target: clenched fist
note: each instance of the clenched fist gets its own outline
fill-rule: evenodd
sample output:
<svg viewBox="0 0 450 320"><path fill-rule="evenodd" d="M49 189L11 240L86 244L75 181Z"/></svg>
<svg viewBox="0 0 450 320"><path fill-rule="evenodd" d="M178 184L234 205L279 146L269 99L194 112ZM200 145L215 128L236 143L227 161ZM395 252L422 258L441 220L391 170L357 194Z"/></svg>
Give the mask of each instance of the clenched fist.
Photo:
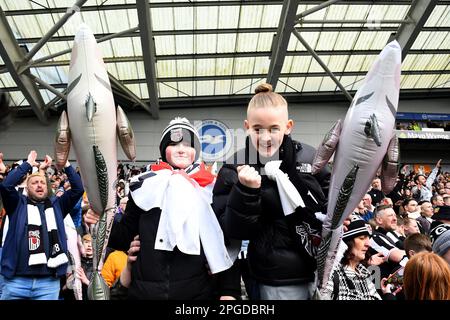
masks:
<svg viewBox="0 0 450 320"><path fill-rule="evenodd" d="M238 178L241 184L247 187L252 188L260 188L261 186L261 177L257 171L253 167L246 165L242 165L244 166L238 166L237 169L238 174Z"/></svg>

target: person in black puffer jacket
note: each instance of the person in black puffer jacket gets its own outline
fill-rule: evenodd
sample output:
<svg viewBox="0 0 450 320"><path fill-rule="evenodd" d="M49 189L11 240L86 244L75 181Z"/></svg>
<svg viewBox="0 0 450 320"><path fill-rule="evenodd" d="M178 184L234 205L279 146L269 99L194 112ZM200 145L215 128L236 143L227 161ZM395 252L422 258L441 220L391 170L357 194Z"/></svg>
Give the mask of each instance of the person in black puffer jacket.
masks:
<svg viewBox="0 0 450 320"><path fill-rule="evenodd" d="M210 204L204 196L214 182L214 176L206 170L203 164L195 161L199 156L200 146L197 131L186 118L174 118L163 132L160 144L160 149L163 162L151 166L151 170L135 177L130 181L130 194L125 213L120 222L113 224L108 246L118 250L127 251L134 237L139 234L139 250L132 264L128 264L125 269L127 281L123 282L121 277L121 283L128 288L128 299L173 300L240 299L240 277L237 267L233 266L233 257L228 254L220 224ZM88 212L87 219L91 224L95 213ZM130 248L129 255L135 255Z"/></svg>
<svg viewBox="0 0 450 320"><path fill-rule="evenodd" d="M262 299L308 299L314 283L316 265L315 254L320 241L321 221L315 217L317 213L326 211L330 172L327 167L315 176L311 175L311 164L316 150L312 147L292 140L290 134L293 123L288 117L286 100L278 94L271 92L271 85L265 84L256 88L256 94L249 103L245 125L248 132L246 147L233 155L220 170L213 192L213 208L222 220L226 237L237 239L249 239L248 258L250 273L260 284L260 294ZM290 212L285 210L280 199L280 186L271 178L264 174L264 165L271 160L281 160L280 170L287 175L303 201L304 205L300 205Z"/></svg>

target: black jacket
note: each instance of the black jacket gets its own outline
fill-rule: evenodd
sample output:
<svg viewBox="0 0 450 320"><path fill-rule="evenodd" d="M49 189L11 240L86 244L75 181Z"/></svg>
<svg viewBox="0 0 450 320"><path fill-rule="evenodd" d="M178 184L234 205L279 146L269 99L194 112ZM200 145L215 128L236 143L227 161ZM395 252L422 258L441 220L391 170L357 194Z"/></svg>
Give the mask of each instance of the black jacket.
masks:
<svg viewBox="0 0 450 320"><path fill-rule="evenodd" d="M314 212L326 212L326 198L324 194L328 193L330 173L327 167L315 177L308 173L315 152L315 148L291 140L289 136L285 137L279 150L282 163L279 169L288 174L290 179L301 195L306 205L305 210L299 207L293 214L285 216L283 212L276 183L263 174L261 188L257 189L248 188L238 181L236 166L245 163L249 163L249 152L255 152L252 144L247 141L247 146L245 150L238 151L220 170L213 192L213 207L217 215L222 217L226 236L230 238L250 240L248 251L249 268L252 275L263 284L272 285L286 285L310 282L314 280L314 272L316 265L314 254L308 249L311 244L317 246L321 240L315 236L320 235L321 229L321 222L315 218ZM263 167L258 158L255 164L250 165L260 172Z"/></svg>
<svg viewBox="0 0 450 320"><path fill-rule="evenodd" d="M155 208L146 212L139 208L130 196L125 213L120 223L114 223L109 241L108 246L118 250L127 251L134 236L140 234L140 251L137 259L132 268L132 280L128 292L130 299L145 299L158 300L162 299L179 300L206 299L214 299L224 295L230 295L239 298L240 294L239 274L236 266L217 274L210 275L207 265L207 261L202 249L200 255L188 255L181 252L175 247L173 251L154 250L156 236L161 212L160 208Z"/></svg>

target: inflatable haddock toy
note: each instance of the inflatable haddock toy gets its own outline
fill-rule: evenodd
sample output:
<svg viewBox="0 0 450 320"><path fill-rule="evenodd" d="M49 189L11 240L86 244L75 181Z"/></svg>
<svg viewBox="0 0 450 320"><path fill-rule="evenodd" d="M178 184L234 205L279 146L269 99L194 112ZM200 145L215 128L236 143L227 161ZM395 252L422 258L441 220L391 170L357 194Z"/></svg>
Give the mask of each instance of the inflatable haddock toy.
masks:
<svg viewBox="0 0 450 320"><path fill-rule="evenodd" d="M100 300L109 299L109 289L100 273L114 216L116 196L115 186L117 178L117 136L127 155L133 161L135 157L135 145L133 132L124 112L120 107L116 108L108 75L99 47L88 25L82 24L76 33L72 50L67 91L67 114L63 111L58 126L55 147L56 166L62 167L65 163L69 154L70 144L72 142L84 185L91 208L100 215L100 220L94 227L92 232L94 255L94 270L88 289L88 298L92 300Z"/></svg>
<svg viewBox="0 0 450 320"><path fill-rule="evenodd" d="M398 153L398 143L394 130L399 96L401 65L401 47L395 40L385 46L368 72L364 81L354 97L342 125L338 122L327 135L317 151L313 167L313 173L318 172L327 162L335 151L328 201L327 214L323 223L322 242L319 248L317 260L318 270L318 293L320 294L328 281L342 234L343 221L352 213L367 191L381 164L384 192L390 192L394 186L397 175Z"/></svg>

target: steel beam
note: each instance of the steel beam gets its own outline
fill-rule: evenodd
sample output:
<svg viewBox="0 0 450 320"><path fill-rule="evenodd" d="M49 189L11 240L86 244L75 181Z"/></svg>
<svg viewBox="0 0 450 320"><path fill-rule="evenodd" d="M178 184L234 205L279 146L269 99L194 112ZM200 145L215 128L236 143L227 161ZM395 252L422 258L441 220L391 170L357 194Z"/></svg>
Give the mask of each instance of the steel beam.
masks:
<svg viewBox="0 0 450 320"><path fill-rule="evenodd" d="M149 97L150 108L147 108L153 118L158 119L159 117L159 108L158 93L156 81L156 66L154 42L152 32L152 27L150 11L148 0L136 0L136 7L138 15L140 35L143 56L144 58L144 66Z"/></svg>
<svg viewBox="0 0 450 320"><path fill-rule="evenodd" d="M437 0L415 0L412 4L407 14L407 18L412 22L410 23L405 23L401 24L396 33L394 37L399 43L402 49L402 60L404 60L409 51L413 44L433 10L439 1Z"/></svg>
<svg viewBox="0 0 450 320"><path fill-rule="evenodd" d="M349 94L345 88L335 76L333 73L327 66L320 58L314 50L303 38L298 31L294 30L293 33L306 49L314 58L325 71L333 81L338 86L349 101L352 101L353 97Z"/></svg>
<svg viewBox="0 0 450 320"><path fill-rule="evenodd" d="M284 2L281 0L246 0L244 1L200 1L166 2L152 2L150 5L151 8L170 8L183 7L220 6L265 5L280 5ZM343 0L335 4L339 5L410 5L411 0ZM11 10L4 11L7 16L26 15L48 14L57 13L63 13L67 11L67 7L59 7L55 8L43 8L33 9ZM83 7L83 12L92 11L125 10L131 10L135 8L135 4L121 4L90 6ZM318 0L302 0L301 4L306 5L320 5L324 1ZM450 5L450 0L441 0L438 5Z"/></svg>
<svg viewBox="0 0 450 320"><path fill-rule="evenodd" d="M294 29L294 24L295 17L299 2L299 0L287 0L283 2L283 7L281 13L276 36L273 39L271 50L272 53L270 58L270 62L269 69L267 77L267 82L271 84L274 90L275 90L281 71L284 61L291 34Z"/></svg>
<svg viewBox="0 0 450 320"><path fill-rule="evenodd" d="M124 93L130 100L134 102L135 105L137 105L141 106L144 110L148 109L148 105L145 103L129 89L120 81L113 76L112 74L108 73L109 79L110 80L113 91L119 91Z"/></svg>
<svg viewBox="0 0 450 320"><path fill-rule="evenodd" d="M5 15L2 9L0 7L0 53L10 74L37 116L43 124L48 124L48 111L46 110L44 101L34 81L32 80L24 74L19 74L17 67L20 64L24 62L24 53L18 45L13 33L8 23Z"/></svg>
<svg viewBox="0 0 450 320"><path fill-rule="evenodd" d="M70 8L66 8L66 12L60 20L54 24L50 30L35 44L25 57L25 61L31 60L34 55L38 52L40 48L45 45L48 40L61 28L74 13L79 11L81 7L87 0L79 0Z"/></svg>

